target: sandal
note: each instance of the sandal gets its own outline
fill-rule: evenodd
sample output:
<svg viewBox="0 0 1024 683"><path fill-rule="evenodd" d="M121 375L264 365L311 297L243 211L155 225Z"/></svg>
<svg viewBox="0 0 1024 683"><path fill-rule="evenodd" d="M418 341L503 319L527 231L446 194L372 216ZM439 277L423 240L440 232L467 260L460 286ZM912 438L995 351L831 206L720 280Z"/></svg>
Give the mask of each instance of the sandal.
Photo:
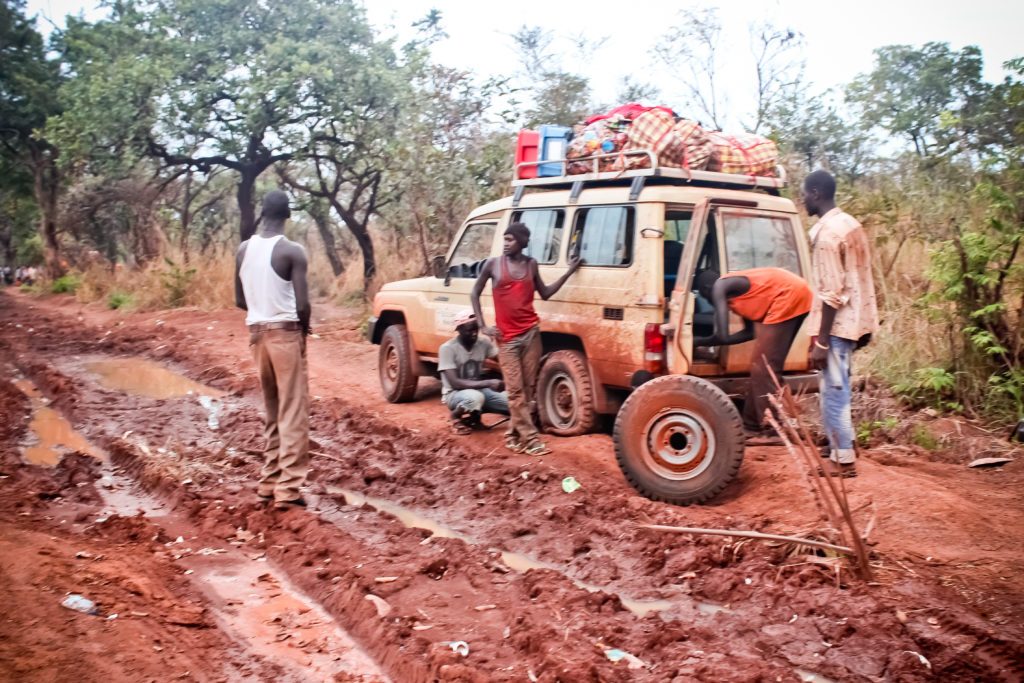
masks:
<svg viewBox="0 0 1024 683"><path fill-rule="evenodd" d="M524 449L524 445L520 443L516 437L511 435L506 435L505 442L505 447L514 453L522 453Z"/></svg>
<svg viewBox="0 0 1024 683"><path fill-rule="evenodd" d="M534 441L521 452L528 455L539 456L550 454L552 451L539 441Z"/></svg>
<svg viewBox="0 0 1024 683"><path fill-rule="evenodd" d="M846 479L857 477L856 463L838 464L832 461L827 461L824 467L818 467L818 477L838 477Z"/></svg>
<svg viewBox="0 0 1024 683"><path fill-rule="evenodd" d="M460 420L452 421L451 425L453 433L460 436L464 436L470 434L472 430L470 426L464 422Z"/></svg>

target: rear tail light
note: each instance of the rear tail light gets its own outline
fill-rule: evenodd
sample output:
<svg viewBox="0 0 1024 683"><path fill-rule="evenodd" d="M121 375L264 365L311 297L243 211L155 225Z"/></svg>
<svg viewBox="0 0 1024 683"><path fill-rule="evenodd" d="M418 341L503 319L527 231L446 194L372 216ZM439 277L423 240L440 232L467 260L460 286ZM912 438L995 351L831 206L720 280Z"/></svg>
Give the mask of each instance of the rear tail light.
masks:
<svg viewBox="0 0 1024 683"><path fill-rule="evenodd" d="M650 372L655 373L660 373L664 362L665 344L665 337L661 329L661 325L657 323L648 323L645 328L644 335L644 345L645 357L644 368Z"/></svg>

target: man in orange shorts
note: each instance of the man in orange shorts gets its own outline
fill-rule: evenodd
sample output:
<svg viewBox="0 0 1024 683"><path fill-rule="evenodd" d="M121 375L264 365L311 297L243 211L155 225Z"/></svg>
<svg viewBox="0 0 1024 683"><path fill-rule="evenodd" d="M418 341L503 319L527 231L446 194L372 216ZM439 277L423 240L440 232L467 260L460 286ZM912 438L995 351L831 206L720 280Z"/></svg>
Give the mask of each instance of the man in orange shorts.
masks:
<svg viewBox="0 0 1024 683"><path fill-rule="evenodd" d="M772 374L781 379L786 357L799 329L811 308L813 293L808 283L801 277L781 268L765 267L732 272L723 277L713 270L704 270L696 275L694 285L698 292L712 303L715 310L713 335L694 339L694 346L734 345L755 339L750 371L750 382L742 414L749 440L764 438L764 414L769 405L767 396L777 391ZM728 335L728 315L729 309L745 319L744 330Z"/></svg>

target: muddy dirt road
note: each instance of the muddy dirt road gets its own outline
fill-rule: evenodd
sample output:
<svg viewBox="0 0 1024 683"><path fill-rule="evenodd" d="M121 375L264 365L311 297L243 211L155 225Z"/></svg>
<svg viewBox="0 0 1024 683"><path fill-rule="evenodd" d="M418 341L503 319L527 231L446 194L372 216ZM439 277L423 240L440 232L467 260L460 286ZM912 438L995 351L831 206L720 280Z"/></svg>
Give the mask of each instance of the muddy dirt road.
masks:
<svg viewBox="0 0 1024 683"><path fill-rule="evenodd" d="M66 297L36 299L3 291L0 307L0 558L0 678L7 680L393 681L1020 681L1024 675L1024 459L987 471L966 468L977 446L937 458L869 451L848 491L862 529L868 527L876 582L870 586L805 548L707 536L672 535L636 528L638 518L668 524L798 534L814 529L817 513L784 448L748 449L740 477L712 506L677 508L639 498L619 473L607 434L549 441L555 452L541 459L509 454L500 447L500 429L456 438L446 428L438 383L423 379L416 403L396 406L384 402L376 385L376 349L359 339L351 313L316 308L310 349L314 466L308 489L309 511L273 511L258 505L252 488L260 459L260 398L240 313L183 311L129 315L83 307ZM60 605L72 593L95 603L91 614ZM560 481L571 474L583 487L565 493Z"/></svg>

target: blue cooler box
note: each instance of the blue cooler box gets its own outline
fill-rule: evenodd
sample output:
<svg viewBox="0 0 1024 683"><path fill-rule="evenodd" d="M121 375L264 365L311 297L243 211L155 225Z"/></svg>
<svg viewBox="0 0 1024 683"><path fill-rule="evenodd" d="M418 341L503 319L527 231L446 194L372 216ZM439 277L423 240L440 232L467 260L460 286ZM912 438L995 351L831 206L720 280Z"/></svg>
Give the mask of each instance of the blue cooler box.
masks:
<svg viewBox="0 0 1024 683"><path fill-rule="evenodd" d="M565 156L567 143L571 135L572 129L566 126L542 125L539 130L539 161L554 160L563 160ZM559 176L563 174L563 163L550 163L548 164L539 164L537 168L537 174L541 177Z"/></svg>

